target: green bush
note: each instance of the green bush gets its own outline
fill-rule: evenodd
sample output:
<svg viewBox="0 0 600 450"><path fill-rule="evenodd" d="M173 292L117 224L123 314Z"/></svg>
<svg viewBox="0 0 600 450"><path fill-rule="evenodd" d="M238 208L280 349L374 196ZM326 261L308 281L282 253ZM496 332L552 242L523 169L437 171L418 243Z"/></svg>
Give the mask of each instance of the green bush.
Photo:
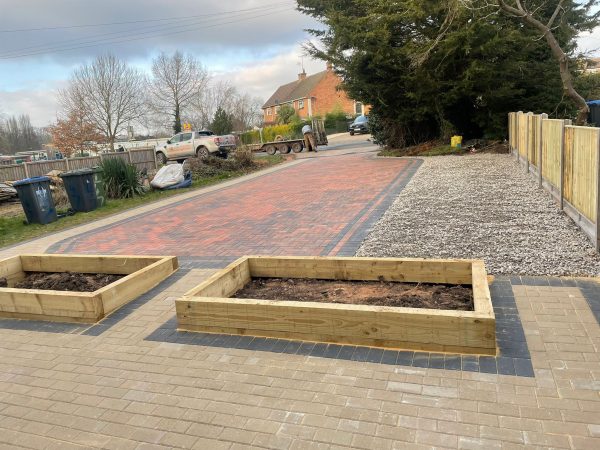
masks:
<svg viewBox="0 0 600 450"><path fill-rule="evenodd" d="M143 186L141 182L139 173L134 165L126 163L121 157L103 159L100 166L103 169L102 176L105 186L107 197L112 199L131 198L137 195L142 195L144 192Z"/></svg>
<svg viewBox="0 0 600 450"><path fill-rule="evenodd" d="M345 113L341 110L337 110L326 114L324 120L324 125L326 129L337 129L340 122L341 123L347 124L348 121Z"/></svg>
<svg viewBox="0 0 600 450"><path fill-rule="evenodd" d="M245 172L253 169L257 166L251 151L245 147L239 147L231 158L225 159L209 156L201 159L195 158L188 159L189 168L194 178L207 178L230 174L236 172Z"/></svg>

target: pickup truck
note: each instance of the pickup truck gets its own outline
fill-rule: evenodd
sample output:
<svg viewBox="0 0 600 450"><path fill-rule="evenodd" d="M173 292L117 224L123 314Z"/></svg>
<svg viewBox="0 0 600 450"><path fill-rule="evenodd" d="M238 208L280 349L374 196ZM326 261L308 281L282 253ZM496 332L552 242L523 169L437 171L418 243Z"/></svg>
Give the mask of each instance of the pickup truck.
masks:
<svg viewBox="0 0 600 450"><path fill-rule="evenodd" d="M168 140L165 144L156 146L156 154L158 162L162 164L166 164L168 160L176 160L180 161L195 156L199 158L209 156L216 156L227 157L228 152L236 148L236 141L235 136L231 135L216 136L213 132L207 130L203 131L185 131L177 134Z"/></svg>

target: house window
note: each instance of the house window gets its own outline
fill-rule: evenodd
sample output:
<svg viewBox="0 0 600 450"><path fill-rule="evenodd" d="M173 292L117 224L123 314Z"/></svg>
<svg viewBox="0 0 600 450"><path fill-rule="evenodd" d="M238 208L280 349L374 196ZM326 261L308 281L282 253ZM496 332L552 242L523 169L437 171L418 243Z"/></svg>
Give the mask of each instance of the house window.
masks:
<svg viewBox="0 0 600 450"><path fill-rule="evenodd" d="M281 106L276 106L275 108L275 112L278 113L279 113L280 107Z"/></svg>
<svg viewBox="0 0 600 450"><path fill-rule="evenodd" d="M298 109L303 109L304 107L304 100L302 99L298 101Z"/></svg>
<svg viewBox="0 0 600 450"><path fill-rule="evenodd" d="M272 114L272 108L267 108L267 116L271 116Z"/></svg>
<svg viewBox="0 0 600 450"><path fill-rule="evenodd" d="M355 102L355 113L361 115L363 114L363 104L360 102Z"/></svg>

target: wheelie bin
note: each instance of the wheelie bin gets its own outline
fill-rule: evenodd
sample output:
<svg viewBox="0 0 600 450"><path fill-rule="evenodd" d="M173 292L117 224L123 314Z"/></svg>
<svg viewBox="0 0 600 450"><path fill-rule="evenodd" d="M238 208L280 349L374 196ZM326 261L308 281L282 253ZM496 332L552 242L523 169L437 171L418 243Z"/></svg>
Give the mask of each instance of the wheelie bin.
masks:
<svg viewBox="0 0 600 450"><path fill-rule="evenodd" d="M99 208L104 206L106 202L106 197L105 186L104 181L102 176L103 170L100 166L91 167L94 174L94 181L96 193L97 201L97 207Z"/></svg>
<svg viewBox="0 0 600 450"><path fill-rule="evenodd" d="M13 186L16 190L26 216L28 223L48 224L57 220L57 215L50 189L50 178L46 177L34 177L21 180L14 183Z"/></svg>
<svg viewBox="0 0 600 450"><path fill-rule="evenodd" d="M71 209L76 212L88 212L97 209L97 201L96 190L94 182L94 172L90 169L82 169L63 173L60 176L63 180L66 191L71 205Z"/></svg>

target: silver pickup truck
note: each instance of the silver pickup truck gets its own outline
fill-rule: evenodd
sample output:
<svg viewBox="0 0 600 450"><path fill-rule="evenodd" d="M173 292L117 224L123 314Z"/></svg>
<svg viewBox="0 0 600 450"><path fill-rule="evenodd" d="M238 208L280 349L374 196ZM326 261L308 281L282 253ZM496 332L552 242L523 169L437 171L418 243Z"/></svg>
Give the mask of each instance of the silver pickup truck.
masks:
<svg viewBox="0 0 600 450"><path fill-rule="evenodd" d="M207 156L216 156L227 157L228 153L236 148L236 140L235 136L231 135L216 136L213 132L205 130L206 131L185 131L177 134L171 138L164 144L156 147L156 154L158 162L164 164L169 160L183 160L190 157L196 156L200 158Z"/></svg>

